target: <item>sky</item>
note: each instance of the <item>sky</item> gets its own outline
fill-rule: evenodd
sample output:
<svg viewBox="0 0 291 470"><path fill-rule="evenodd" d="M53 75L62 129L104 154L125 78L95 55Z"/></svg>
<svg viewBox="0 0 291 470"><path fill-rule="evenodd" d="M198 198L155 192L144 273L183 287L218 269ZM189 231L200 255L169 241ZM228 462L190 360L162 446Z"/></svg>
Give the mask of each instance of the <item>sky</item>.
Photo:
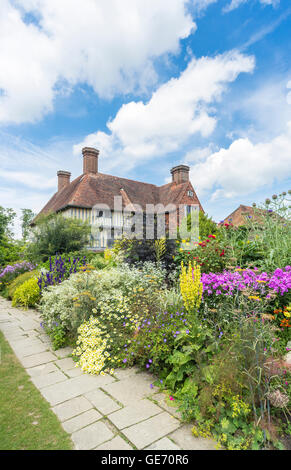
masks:
<svg viewBox="0 0 291 470"><path fill-rule="evenodd" d="M19 216L22 207L38 212L56 191L58 170L72 171L72 179L82 173L82 147L91 146L99 149L99 171L159 185L171 181L170 169L177 164L189 164L191 181L206 213L219 223L241 204L259 203L274 194L291 188L291 0L163 0L38 0L0 0L0 206L15 208Z"/></svg>

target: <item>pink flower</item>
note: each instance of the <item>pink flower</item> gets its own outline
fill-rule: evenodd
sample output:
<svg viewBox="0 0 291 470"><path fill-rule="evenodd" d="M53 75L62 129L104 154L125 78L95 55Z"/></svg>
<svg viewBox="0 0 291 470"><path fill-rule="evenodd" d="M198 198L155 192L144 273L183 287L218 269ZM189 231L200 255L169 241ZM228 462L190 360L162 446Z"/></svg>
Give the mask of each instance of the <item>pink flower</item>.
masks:
<svg viewBox="0 0 291 470"><path fill-rule="evenodd" d="M170 401L171 400L173 400L175 399L171 396L169 396Z"/></svg>

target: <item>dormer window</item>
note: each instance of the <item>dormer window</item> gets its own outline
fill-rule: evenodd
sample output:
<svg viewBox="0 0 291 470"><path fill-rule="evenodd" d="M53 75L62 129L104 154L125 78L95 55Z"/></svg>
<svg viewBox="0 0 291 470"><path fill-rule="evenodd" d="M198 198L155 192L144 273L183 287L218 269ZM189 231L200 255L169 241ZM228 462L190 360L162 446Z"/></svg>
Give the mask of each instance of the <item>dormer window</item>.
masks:
<svg viewBox="0 0 291 470"><path fill-rule="evenodd" d="M187 193L189 197L193 197L194 195L194 194L190 189Z"/></svg>

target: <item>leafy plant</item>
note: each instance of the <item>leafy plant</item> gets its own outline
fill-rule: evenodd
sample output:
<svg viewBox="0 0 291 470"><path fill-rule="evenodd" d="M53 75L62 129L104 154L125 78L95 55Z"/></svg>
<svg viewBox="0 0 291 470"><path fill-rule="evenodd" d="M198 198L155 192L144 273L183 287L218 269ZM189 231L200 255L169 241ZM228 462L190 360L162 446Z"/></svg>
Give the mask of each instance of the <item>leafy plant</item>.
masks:
<svg viewBox="0 0 291 470"><path fill-rule="evenodd" d="M8 285L7 292L7 298L12 299L16 289L29 279L34 277L34 278L38 276L39 272L36 270L31 270L33 271L28 271L24 273L19 275Z"/></svg>
<svg viewBox="0 0 291 470"><path fill-rule="evenodd" d="M50 215L39 217L35 222L35 226L33 232L33 240L28 247L27 251L31 259L39 261L44 261L48 260L50 256L53 256L57 253L61 254L76 251L80 251L88 242L88 236L90 231L90 227L87 222L83 222L77 219L68 218L64 217L60 214L50 214Z"/></svg>
<svg viewBox="0 0 291 470"><path fill-rule="evenodd" d="M12 301L12 306L21 306L25 308L33 307L39 302L40 298L40 292L37 279L34 277L26 281L15 290Z"/></svg>

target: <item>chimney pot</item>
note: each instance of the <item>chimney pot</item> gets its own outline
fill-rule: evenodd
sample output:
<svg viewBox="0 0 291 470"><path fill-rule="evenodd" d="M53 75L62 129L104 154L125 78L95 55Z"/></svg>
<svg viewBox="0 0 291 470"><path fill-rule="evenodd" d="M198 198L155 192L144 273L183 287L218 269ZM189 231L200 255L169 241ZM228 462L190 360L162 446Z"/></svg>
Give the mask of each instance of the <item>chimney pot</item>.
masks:
<svg viewBox="0 0 291 470"><path fill-rule="evenodd" d="M57 172L58 182L58 192L62 190L62 189L70 184L70 181L71 173L67 171L60 170Z"/></svg>
<svg viewBox="0 0 291 470"><path fill-rule="evenodd" d="M99 150L89 147L85 147L82 149L83 159L83 173L86 174L90 173L93 174L97 174L98 172L98 160Z"/></svg>
<svg viewBox="0 0 291 470"><path fill-rule="evenodd" d="M180 165L173 167L171 170L172 177L172 181L178 184L184 183L189 181L189 175L190 167L186 165Z"/></svg>

